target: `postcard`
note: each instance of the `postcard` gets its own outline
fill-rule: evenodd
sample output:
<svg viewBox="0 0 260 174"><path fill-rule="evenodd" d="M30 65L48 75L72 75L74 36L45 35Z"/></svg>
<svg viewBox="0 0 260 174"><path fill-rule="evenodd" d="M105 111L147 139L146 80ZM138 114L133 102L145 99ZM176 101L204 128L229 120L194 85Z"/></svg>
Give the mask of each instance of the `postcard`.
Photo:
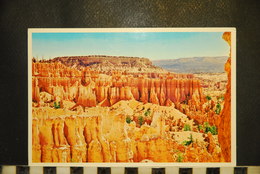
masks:
<svg viewBox="0 0 260 174"><path fill-rule="evenodd" d="M236 38L236 28L113 28L91 29L49 29L28 29L28 103L29 165L56 166L198 166L236 166Z"/></svg>

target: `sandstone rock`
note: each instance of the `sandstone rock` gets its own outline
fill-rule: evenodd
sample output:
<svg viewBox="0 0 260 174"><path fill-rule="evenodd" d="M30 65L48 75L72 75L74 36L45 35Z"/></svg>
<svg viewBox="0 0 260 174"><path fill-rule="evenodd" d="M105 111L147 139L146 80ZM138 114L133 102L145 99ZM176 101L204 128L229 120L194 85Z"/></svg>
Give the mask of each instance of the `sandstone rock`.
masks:
<svg viewBox="0 0 260 174"><path fill-rule="evenodd" d="M39 131L39 127L38 129L39 124L37 119L33 119L32 122L32 161L35 162L41 162L41 147L40 142Z"/></svg>
<svg viewBox="0 0 260 174"><path fill-rule="evenodd" d="M204 98L200 86L199 81L192 79L194 77L187 75L175 75L169 74L154 75L148 73L146 74L139 75L139 77L134 77L137 76L128 74L124 75L119 71L113 72L112 75L100 74L96 71L89 69L81 72L74 68L66 66L60 63L53 63L49 62L41 63L33 63L33 70L34 74L33 83L33 101L40 104L39 92L45 93L46 92L53 96L55 101L58 102L64 100L72 101L84 107L91 107L95 106L99 103L109 100L111 106L121 100L129 100L134 99L144 103L151 102L155 104L159 102L160 105L169 105L169 100L176 104L192 98L197 101L196 105L200 105ZM108 105L107 101L104 106ZM47 101L49 101L48 97Z"/></svg>
<svg viewBox="0 0 260 174"><path fill-rule="evenodd" d="M52 127L53 123L51 119L47 119L43 122L39 123L39 133L40 143L42 151L41 158L42 162L51 162L53 161L52 157L52 153L54 144L53 140Z"/></svg>
<svg viewBox="0 0 260 174"><path fill-rule="evenodd" d="M225 70L228 76L228 82L226 88L225 101L223 110L221 114L220 119L221 120L218 127L219 128L219 132L218 136L219 138L219 142L221 146L223 156L226 162L230 162L231 160L231 55L232 57L231 53L230 56L227 61L225 65ZM225 32L223 35L223 39L228 42L228 43L231 47L231 33L229 32Z"/></svg>
<svg viewBox="0 0 260 174"><path fill-rule="evenodd" d="M102 146L101 145L99 141L97 140L92 140L89 145L88 152L88 162L103 162Z"/></svg>
<svg viewBox="0 0 260 174"><path fill-rule="evenodd" d="M66 117L65 120L65 125L64 132L68 142L71 148L71 162L86 162L87 155L86 152L86 145L85 138L83 134L84 128L85 127L83 118L78 117Z"/></svg>
<svg viewBox="0 0 260 174"><path fill-rule="evenodd" d="M52 121L54 122L52 130L53 128L54 144L54 148L53 153L55 153L53 156L53 162L70 162L70 147L65 137L64 130L64 120L59 118Z"/></svg>

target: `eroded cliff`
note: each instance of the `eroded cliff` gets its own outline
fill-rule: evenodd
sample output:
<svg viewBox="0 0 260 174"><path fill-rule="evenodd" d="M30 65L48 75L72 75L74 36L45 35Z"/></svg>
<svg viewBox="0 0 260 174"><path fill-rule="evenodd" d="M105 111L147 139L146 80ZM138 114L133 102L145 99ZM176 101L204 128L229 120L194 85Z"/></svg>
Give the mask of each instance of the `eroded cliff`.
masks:
<svg viewBox="0 0 260 174"><path fill-rule="evenodd" d="M92 107L81 113L64 109L38 108L33 109L32 143L33 145L33 162L143 162L147 161L160 162L182 162L189 161L193 162L218 161L222 161L221 151L218 145L216 136L209 133L199 132L198 127L188 117L172 107L160 106L150 103L144 104L133 99L128 101L121 101L111 107ZM187 143L191 135L193 142ZM187 125L191 128L188 130L184 130Z"/></svg>
<svg viewBox="0 0 260 174"><path fill-rule="evenodd" d="M32 96L35 105L39 105L42 106L50 104L52 102L61 102L64 100L73 101L82 106L87 107L95 106L99 104L103 106L110 106L121 100L127 100L134 99L146 103L150 102L151 103L158 104L162 106L176 104L186 102L193 99L197 108L200 104L205 102L205 97L202 92L199 80L194 79L192 75L186 74L161 73L157 74L141 74L135 75L131 73L124 73L119 71L109 72L113 75L108 75L95 70L95 71L88 68L80 71L75 68L70 68L60 63L33 63Z"/></svg>
<svg viewBox="0 0 260 174"><path fill-rule="evenodd" d="M231 33L229 32L225 32L222 37L229 45L230 47L230 54L228 59L225 65L225 70L227 74L228 78L228 80L226 88L225 101L223 110L221 114L220 119L221 120L218 127L219 127L219 132L218 137L219 135L219 140L222 150L223 155L225 159L225 161L231 161L231 55Z"/></svg>

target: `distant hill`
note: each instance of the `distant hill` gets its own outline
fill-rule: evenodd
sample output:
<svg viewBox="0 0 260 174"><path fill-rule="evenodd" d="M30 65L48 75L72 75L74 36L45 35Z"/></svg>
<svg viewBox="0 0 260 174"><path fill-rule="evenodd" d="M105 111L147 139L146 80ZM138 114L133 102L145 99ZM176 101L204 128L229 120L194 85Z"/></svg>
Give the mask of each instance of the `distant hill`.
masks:
<svg viewBox="0 0 260 174"><path fill-rule="evenodd" d="M45 62L59 62L69 67L74 67L80 69L85 67L89 67L95 69L95 70L106 71L117 70L131 72L165 72L163 73L168 72L161 67L157 67L153 65L151 61L147 58L133 57L117 56L95 55L89 55L87 56L75 56L57 57L49 60L45 60Z"/></svg>
<svg viewBox="0 0 260 174"><path fill-rule="evenodd" d="M224 72L224 66L226 62L228 57L226 56L222 56L220 57L197 57L185 58L162 60L156 60L152 61L155 66L158 66L170 71L178 73L198 73L202 72L211 73L215 73Z"/></svg>

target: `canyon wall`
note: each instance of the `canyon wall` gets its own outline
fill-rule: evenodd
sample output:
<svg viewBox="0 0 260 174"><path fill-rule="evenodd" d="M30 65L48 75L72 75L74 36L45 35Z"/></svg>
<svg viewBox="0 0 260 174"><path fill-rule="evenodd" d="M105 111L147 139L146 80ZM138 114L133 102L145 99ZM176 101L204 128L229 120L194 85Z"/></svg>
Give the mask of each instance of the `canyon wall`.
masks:
<svg viewBox="0 0 260 174"><path fill-rule="evenodd" d="M229 32L225 32L223 35L223 39L229 44L230 48L230 55L225 65L225 70L228 76L228 82L226 87L225 102L223 110L221 114L220 119L221 120L218 127L219 131L218 138L219 136L219 141L221 146L223 155L225 159L227 162L231 161L231 55L231 33Z"/></svg>
<svg viewBox="0 0 260 174"><path fill-rule="evenodd" d="M193 99L195 105L199 110L199 105L206 101L202 91L199 80L194 79L192 75L188 74L156 73L141 74L123 73L119 71L109 72L111 75L104 74L99 71L95 71L87 68L81 71L75 68L70 68L60 63L33 63L32 66L32 99L39 107L47 104L51 101L61 101L66 100L75 102L79 105L86 107L90 107L98 105L105 106L109 106L114 104L119 101L134 99L146 103L150 102L151 103L158 104L162 106L167 106L184 102ZM49 94L53 97L48 100L45 96Z"/></svg>

